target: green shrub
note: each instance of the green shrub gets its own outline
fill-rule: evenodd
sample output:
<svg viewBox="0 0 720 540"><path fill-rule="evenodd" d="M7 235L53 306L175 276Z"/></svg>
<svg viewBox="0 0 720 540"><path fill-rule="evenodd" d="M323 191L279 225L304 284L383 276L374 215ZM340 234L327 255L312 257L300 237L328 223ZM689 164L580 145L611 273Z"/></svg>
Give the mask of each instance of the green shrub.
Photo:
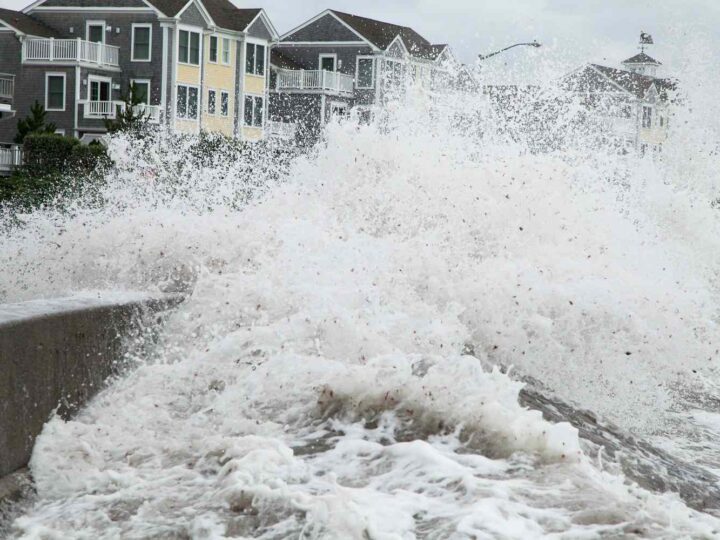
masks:
<svg viewBox="0 0 720 540"><path fill-rule="evenodd" d="M80 145L80 141L72 137L67 137L62 135L42 133L26 135L23 145L23 167L27 175L40 177L44 175L63 172L72 160L74 148Z"/></svg>
<svg viewBox="0 0 720 540"><path fill-rule="evenodd" d="M105 147L98 143L83 146L78 139L55 134L36 134L26 135L23 145L23 166L18 168L9 178L0 178L0 203L5 202L28 209L47 203L58 197L99 184L103 177L103 172L111 163Z"/></svg>

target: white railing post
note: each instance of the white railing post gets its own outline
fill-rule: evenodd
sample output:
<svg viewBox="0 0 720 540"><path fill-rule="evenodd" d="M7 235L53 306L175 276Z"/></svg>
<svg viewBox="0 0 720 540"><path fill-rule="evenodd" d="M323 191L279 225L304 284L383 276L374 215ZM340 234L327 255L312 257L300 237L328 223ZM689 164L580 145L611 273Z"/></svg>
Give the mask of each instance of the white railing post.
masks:
<svg viewBox="0 0 720 540"><path fill-rule="evenodd" d="M304 89L304 78L305 80L304 72L305 74L304 70L300 70L300 89Z"/></svg>
<svg viewBox="0 0 720 540"><path fill-rule="evenodd" d="M52 61L54 60L54 38L50 38L49 51L49 60Z"/></svg>
<svg viewBox="0 0 720 540"><path fill-rule="evenodd" d="M76 52L75 56L77 61L81 61L82 59L82 55L81 51L82 47L82 40L79 36L76 40L76 45L75 43L76 48Z"/></svg>

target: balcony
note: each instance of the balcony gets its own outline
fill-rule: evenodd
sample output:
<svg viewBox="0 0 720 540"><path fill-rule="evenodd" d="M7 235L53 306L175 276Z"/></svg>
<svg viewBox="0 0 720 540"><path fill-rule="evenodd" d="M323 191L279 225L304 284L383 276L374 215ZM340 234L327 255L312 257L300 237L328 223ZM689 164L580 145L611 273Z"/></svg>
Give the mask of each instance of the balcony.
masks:
<svg viewBox="0 0 720 540"><path fill-rule="evenodd" d="M13 145L8 147L0 147L0 174L7 174L11 173L13 169L22 165L22 148L18 145Z"/></svg>
<svg viewBox="0 0 720 540"><path fill-rule="evenodd" d="M55 64L83 63L102 67L119 68L119 47L78 39L31 38L22 42L22 63Z"/></svg>
<svg viewBox="0 0 720 540"><path fill-rule="evenodd" d="M137 115L144 114L144 117L149 123L158 124L160 123L160 106L156 105L139 104L133 107L133 112Z"/></svg>
<svg viewBox="0 0 720 540"><path fill-rule="evenodd" d="M283 140L294 140L296 135L297 127L296 123L273 121L268 121L267 124L268 135L271 137Z"/></svg>
<svg viewBox="0 0 720 540"><path fill-rule="evenodd" d="M276 91L305 92L332 93L340 95L353 96L354 80L352 76L330 71L322 70L299 70L277 69Z"/></svg>
<svg viewBox="0 0 720 540"><path fill-rule="evenodd" d="M0 73L0 99L12 100L14 93L14 75Z"/></svg>
<svg viewBox="0 0 720 540"><path fill-rule="evenodd" d="M116 118L117 107L122 105L124 102L110 101L82 101L81 103L84 108L84 117L90 119L112 119Z"/></svg>

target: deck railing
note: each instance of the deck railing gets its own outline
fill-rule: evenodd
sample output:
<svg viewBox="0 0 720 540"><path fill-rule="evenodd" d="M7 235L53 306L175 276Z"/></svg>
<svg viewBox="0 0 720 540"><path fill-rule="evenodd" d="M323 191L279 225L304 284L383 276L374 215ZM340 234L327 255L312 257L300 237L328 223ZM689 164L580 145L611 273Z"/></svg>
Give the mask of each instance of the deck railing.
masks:
<svg viewBox="0 0 720 540"><path fill-rule="evenodd" d="M22 50L22 56L23 62L48 62L52 63L83 62L95 64L102 66L119 66L119 47L78 39L31 38L23 41Z"/></svg>
<svg viewBox="0 0 720 540"><path fill-rule="evenodd" d="M117 106L123 102L109 101L83 101L84 111L84 116L87 118L115 118L116 114Z"/></svg>
<svg viewBox="0 0 720 540"><path fill-rule="evenodd" d="M291 140L295 138L297 129L297 124L288 122L272 121L268 121L266 126L268 131L269 136L285 140Z"/></svg>
<svg viewBox="0 0 720 540"><path fill-rule="evenodd" d="M22 165L23 161L22 147L18 145L13 145L9 147L0 147L0 172L8 172L21 165Z"/></svg>
<svg viewBox="0 0 720 540"><path fill-rule="evenodd" d="M323 70L297 70L279 69L277 72L277 77L276 90L309 90L335 92L341 94L353 94L354 80L352 76L336 72Z"/></svg>
<svg viewBox="0 0 720 540"><path fill-rule="evenodd" d="M15 75L0 73L0 98L13 99L14 91L14 81Z"/></svg>
<svg viewBox="0 0 720 540"><path fill-rule="evenodd" d="M160 106L156 105L138 104L133 107L133 110L136 115L143 114L144 112L145 117L149 123L160 123Z"/></svg>

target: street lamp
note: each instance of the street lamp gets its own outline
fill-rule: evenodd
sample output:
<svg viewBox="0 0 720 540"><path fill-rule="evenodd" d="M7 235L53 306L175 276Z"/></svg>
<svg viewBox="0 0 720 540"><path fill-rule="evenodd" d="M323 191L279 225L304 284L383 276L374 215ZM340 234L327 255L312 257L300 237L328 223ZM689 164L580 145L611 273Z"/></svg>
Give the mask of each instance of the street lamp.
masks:
<svg viewBox="0 0 720 540"><path fill-rule="evenodd" d="M487 55L478 54L478 57L481 61L491 57L501 53L515 47L522 46L529 46L537 48L541 47L541 45L536 39L532 42L526 43L517 43L504 48L495 52L491 53Z"/></svg>

